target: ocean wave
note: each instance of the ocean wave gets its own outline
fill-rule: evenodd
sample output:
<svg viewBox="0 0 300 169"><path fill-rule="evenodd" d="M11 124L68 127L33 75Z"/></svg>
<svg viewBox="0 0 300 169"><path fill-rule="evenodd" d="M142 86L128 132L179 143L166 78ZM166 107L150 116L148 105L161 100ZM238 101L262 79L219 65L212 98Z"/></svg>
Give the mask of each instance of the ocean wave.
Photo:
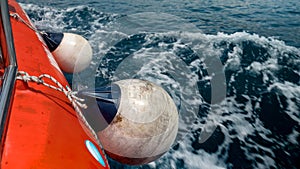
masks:
<svg viewBox="0 0 300 169"><path fill-rule="evenodd" d="M56 31L68 31L78 33L87 37L92 45L94 51L93 62L87 70L79 74L75 75L74 88L88 87L92 84L101 86L117 80L128 78L139 78L149 80L160 85L167 90L174 100L180 113L180 125L179 136L171 150L158 160L147 165L131 167L120 164L111 160L112 168L193 168L297 168L297 161L300 156L299 137L300 127L300 88L300 50L272 37L266 37L245 32L237 32L230 34L220 32L215 35L203 33L191 24L178 17L160 13L143 13L131 15L124 15L104 13L85 5L65 9L44 7L30 4L22 4L38 28ZM83 78L92 74L95 76L89 81ZM208 133L208 137L203 142L203 133ZM224 97L218 97L218 93L224 92ZM161 26L167 22L167 28Z"/></svg>

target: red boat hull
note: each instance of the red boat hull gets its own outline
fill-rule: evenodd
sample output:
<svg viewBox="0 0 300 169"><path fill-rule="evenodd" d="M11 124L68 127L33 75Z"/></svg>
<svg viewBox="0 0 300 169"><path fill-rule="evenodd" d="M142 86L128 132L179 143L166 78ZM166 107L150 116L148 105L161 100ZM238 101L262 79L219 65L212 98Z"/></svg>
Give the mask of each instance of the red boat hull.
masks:
<svg viewBox="0 0 300 169"><path fill-rule="evenodd" d="M85 144L87 139L97 145L89 136L85 131L80 124L75 111L69 101L63 93L34 83L17 80L7 129L1 162L1 169L69 169L73 168L80 169L98 169L109 168L105 159L105 165L101 165L91 154ZM37 33L23 23L12 17L11 22L18 66L18 70L27 72L31 75L38 76L45 73L52 76L64 85L68 85L66 80L49 51ZM27 16L16 1L10 0L9 5L10 13L18 13L20 17L30 23ZM104 159L101 149L97 146L97 148L100 152Z"/></svg>

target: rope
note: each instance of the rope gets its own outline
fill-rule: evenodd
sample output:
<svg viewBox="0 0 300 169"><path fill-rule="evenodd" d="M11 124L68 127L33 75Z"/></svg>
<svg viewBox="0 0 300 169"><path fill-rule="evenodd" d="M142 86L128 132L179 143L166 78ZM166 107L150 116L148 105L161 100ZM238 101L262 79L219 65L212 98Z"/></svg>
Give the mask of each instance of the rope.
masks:
<svg viewBox="0 0 300 169"><path fill-rule="evenodd" d="M39 32L37 29L27 22L17 13L10 13L10 16L19 21L23 23L31 29L36 32Z"/></svg>
<svg viewBox="0 0 300 169"><path fill-rule="evenodd" d="M17 76L17 80L19 80L23 81L27 83L30 82L34 82L34 83L43 85L47 87L61 92L65 94L65 95L72 104L77 114L80 118L84 124L90 131L96 141L102 150L103 152L103 148L98 137L98 136L94 130L89 124L83 114L80 108L86 109L87 107L87 105L81 102L84 102L84 99L79 98L76 96L77 92L73 92L68 86L65 87L53 77L47 74L43 74L39 76L31 76L26 72L22 71L18 71ZM44 81L46 80L43 79L48 79L54 83L55 85L50 84Z"/></svg>
<svg viewBox="0 0 300 169"><path fill-rule="evenodd" d="M65 95L71 103L77 114L84 124L88 129L91 133L98 145L101 149L104 155L105 155L104 150L96 133L92 127L89 124L83 114L80 108L86 109L87 105L81 102L84 102L84 99L79 98L76 96L77 92L73 92L68 86L64 87L56 79L51 76L47 74L43 74L37 77L38 76L31 76L26 72L22 71L18 71L17 75L17 79L23 81L27 83L29 82L33 82L39 84L41 84L47 87L64 93ZM29 23L24 20L18 13L10 13L10 16L17 20L21 22L34 31L40 34L47 34L46 32L38 30ZM48 79L53 82L56 86L50 84L45 82L43 79Z"/></svg>
<svg viewBox="0 0 300 169"><path fill-rule="evenodd" d="M40 31L34 27L29 23L24 20L18 13L10 13L10 16L18 21L20 21L21 22L34 31L42 35L46 34L44 35L46 35L48 34L44 31Z"/></svg>

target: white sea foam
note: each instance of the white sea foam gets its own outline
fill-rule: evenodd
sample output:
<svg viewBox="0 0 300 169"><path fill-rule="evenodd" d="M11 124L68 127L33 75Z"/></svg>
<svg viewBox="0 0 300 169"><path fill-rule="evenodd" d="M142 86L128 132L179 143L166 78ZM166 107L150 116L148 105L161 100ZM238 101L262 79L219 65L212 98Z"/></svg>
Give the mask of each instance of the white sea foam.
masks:
<svg viewBox="0 0 300 169"><path fill-rule="evenodd" d="M92 16L92 21L86 22L91 27L85 31L82 26L78 27L72 27L73 21L66 19L66 13L75 13L86 8L86 6L82 6L63 9L58 9L28 4L21 4L25 9L37 16L33 20L38 27L62 31L88 32L88 38L93 47L94 53L93 61L88 72L81 74L81 78L92 74L98 77L114 80L137 77L149 80L164 87L174 99L181 112L180 129L182 137L177 141L179 145L178 150L171 150L157 161L149 164L149 168L180 168L177 163L182 160L184 168L195 169L214 169L228 168L232 165L225 162L229 155L228 150L234 139L238 139L244 145L240 147L244 152L246 158L257 163L251 168L267 168L276 167L274 147L259 144L249 136L257 135L263 140L278 146L285 146L284 140L299 147L297 140L299 133L295 130L283 139L274 140L269 137L272 133L259 118L256 112L260 107L260 94L276 89L286 98L288 105L284 112L300 126L299 110L300 94L299 82L295 84L287 81L281 81L276 73L281 68L278 62L278 58L289 53L297 58L292 61L300 64L300 50L294 47L288 46L283 42L271 37L265 37L245 32L238 32L231 34L219 33L215 35L210 35L199 32L184 30L177 31L168 29L165 33L160 25L158 32L153 31L158 23L152 20L151 30L152 34L148 34L142 47L134 51L120 63L116 70L111 71L106 65L113 63L119 58L105 58L108 51L115 55L116 44L125 39L130 38L130 34L119 27L115 29L110 29L117 24L108 20L109 24L101 22L101 18L119 18L114 14L103 14L97 10ZM219 58L229 46L229 44L233 44L233 49L227 53L228 58L224 63L222 70L231 71L235 74L248 70L254 79L262 73L263 83L270 83L266 91L259 91L257 96L242 94L245 103L239 103L236 95L229 96L220 103L213 112L203 115L198 115L199 106L206 104L199 92L197 82L202 81L209 81L213 79L212 75L205 75L201 68L206 69L205 58ZM209 153L203 149L195 150L192 145L192 141L199 141L192 136L192 131L219 127L224 136L224 141L218 146L217 152ZM253 61L245 69L241 68L243 49L242 42L247 41L253 42L260 47L265 49L270 57L263 62ZM199 56L187 64L176 55L176 51L181 48L189 48ZM159 42L156 48L152 45L157 38L173 37L175 42ZM236 76L230 76L226 84L232 84L236 82ZM90 82L83 78L80 85L87 87ZM177 20L173 18L169 25L174 24L178 25ZM296 74L300 75L299 68L293 70ZM184 28L194 29L190 24ZM77 15L77 20L82 21L81 16ZM226 42L225 47L220 46L222 42ZM99 61L103 67L99 71ZM233 87L233 93L237 93L237 89ZM96 9L88 7L92 12ZM143 20L148 21L143 14ZM140 14L132 18L137 18ZM145 28L139 30L145 31ZM133 32L137 34L142 32ZM258 153L261 150L263 154Z"/></svg>

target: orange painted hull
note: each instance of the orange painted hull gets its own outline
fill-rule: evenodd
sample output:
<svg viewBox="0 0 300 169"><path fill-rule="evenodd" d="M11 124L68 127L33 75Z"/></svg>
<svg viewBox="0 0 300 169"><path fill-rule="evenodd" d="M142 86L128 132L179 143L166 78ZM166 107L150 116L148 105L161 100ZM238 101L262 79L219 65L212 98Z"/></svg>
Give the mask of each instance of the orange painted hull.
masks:
<svg viewBox="0 0 300 169"><path fill-rule="evenodd" d="M38 85L31 82L27 83L17 80L15 88L9 121L7 129L1 162L1 169L89 169L100 169L109 168L107 161L105 160L105 166L101 165L91 154L86 147L86 140L90 140L96 145L92 138L87 134L80 124L75 111L66 97L63 93L46 87L42 85ZM27 72L31 75L38 76L45 73L52 76L64 85L68 85L67 81L59 69L46 47L35 32L23 23L11 17L12 28L18 65L18 70ZM29 23L28 17L21 8L14 0L9 0L10 13L17 13ZM100 151L102 157L105 159L102 152ZM98 150L102 149L97 146Z"/></svg>

